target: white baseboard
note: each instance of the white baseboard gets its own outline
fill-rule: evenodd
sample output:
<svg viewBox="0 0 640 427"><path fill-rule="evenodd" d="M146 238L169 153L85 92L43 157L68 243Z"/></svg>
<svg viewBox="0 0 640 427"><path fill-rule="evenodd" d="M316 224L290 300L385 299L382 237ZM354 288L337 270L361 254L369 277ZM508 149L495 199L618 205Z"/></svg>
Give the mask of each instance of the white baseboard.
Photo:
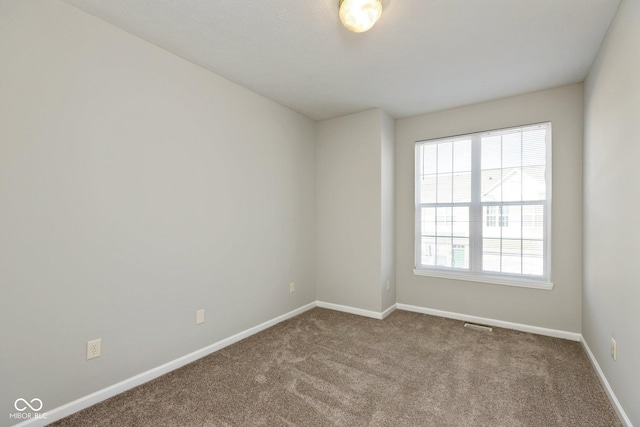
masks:
<svg viewBox="0 0 640 427"><path fill-rule="evenodd" d="M177 369L228 346L288 319L316 307L316 301L306 305L260 324L203 348L157 367L132 377L113 385L46 412L47 419L30 419L13 426L15 427L40 427L61 419L81 410L89 407L116 395L145 383Z"/></svg>
<svg viewBox="0 0 640 427"><path fill-rule="evenodd" d="M384 318L383 315L386 317L390 313L386 313L389 309L382 313L363 309L347 306L320 301L316 301L317 307L329 309L348 313L362 316L376 319L380 320Z"/></svg>
<svg viewBox="0 0 640 427"><path fill-rule="evenodd" d="M481 317L421 307L397 303L397 309L425 314L481 324L526 332L553 337L566 339L574 341L581 341L581 335L577 333L540 327L516 323Z"/></svg>
<svg viewBox="0 0 640 427"><path fill-rule="evenodd" d="M581 341L584 349L587 354L590 361L595 369L599 379L620 420L625 427L634 427L626 414L623 408L612 389L598 362L590 349L586 341L583 336Z"/></svg>
<svg viewBox="0 0 640 427"><path fill-rule="evenodd" d="M384 319L390 314L397 309L397 304L394 303L394 304L385 310L381 313L381 319Z"/></svg>

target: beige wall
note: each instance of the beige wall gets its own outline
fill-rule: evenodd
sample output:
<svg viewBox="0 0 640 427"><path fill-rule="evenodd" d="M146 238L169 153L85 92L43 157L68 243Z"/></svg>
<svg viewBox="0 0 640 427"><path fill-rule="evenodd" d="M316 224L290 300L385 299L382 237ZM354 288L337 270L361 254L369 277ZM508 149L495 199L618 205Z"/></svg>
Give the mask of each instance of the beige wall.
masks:
<svg viewBox="0 0 640 427"><path fill-rule="evenodd" d="M640 239L640 224L638 220L640 209L640 42L640 0L623 0L601 49L585 83L585 98L584 257L583 335L633 425L640 426L640 267L637 244ZM609 355L611 337L617 340L618 356L615 362Z"/></svg>
<svg viewBox="0 0 640 427"><path fill-rule="evenodd" d="M395 280L395 166L395 120L387 114L381 111L381 139L381 212L382 249L381 260L382 270L380 291L382 296L382 303L381 310L383 311L392 306L396 303ZM389 288L387 291L387 281L389 281Z"/></svg>
<svg viewBox="0 0 640 427"><path fill-rule="evenodd" d="M581 332L582 230L582 85L578 84L420 116L399 120L396 124L396 216L397 250L396 263L397 302L416 306L577 333ZM414 147L416 141L533 123L551 121L553 128L552 277L555 287L550 291L418 276L413 274L414 260Z"/></svg>
<svg viewBox="0 0 640 427"><path fill-rule="evenodd" d="M41 398L47 411L184 355L315 300L314 265L315 212L314 157L315 124L302 116L56 0L3 0L0 4L0 332L0 425L6 425L15 398ZM85 341L102 337L102 358L85 361ZM195 326L195 310L206 309L206 323ZM297 284L296 294L288 293L291 281Z"/></svg>
<svg viewBox="0 0 640 427"><path fill-rule="evenodd" d="M384 304L392 305L386 289L386 280L393 281L393 169L390 164L393 158L393 120L381 110L375 109L318 123L316 143L316 255L316 280L318 301L380 313Z"/></svg>

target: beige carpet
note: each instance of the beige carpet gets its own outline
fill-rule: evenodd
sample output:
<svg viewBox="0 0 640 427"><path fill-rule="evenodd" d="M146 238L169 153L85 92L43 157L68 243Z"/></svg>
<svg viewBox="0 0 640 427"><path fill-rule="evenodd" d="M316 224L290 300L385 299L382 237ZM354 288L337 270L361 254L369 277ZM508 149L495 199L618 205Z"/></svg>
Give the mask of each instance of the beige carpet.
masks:
<svg viewBox="0 0 640 427"><path fill-rule="evenodd" d="M463 322L397 310L382 321L316 308L180 369L57 422L56 426L425 426L545 426L620 426L616 416L580 344L575 342L495 328L493 332L481 332L463 328Z"/></svg>

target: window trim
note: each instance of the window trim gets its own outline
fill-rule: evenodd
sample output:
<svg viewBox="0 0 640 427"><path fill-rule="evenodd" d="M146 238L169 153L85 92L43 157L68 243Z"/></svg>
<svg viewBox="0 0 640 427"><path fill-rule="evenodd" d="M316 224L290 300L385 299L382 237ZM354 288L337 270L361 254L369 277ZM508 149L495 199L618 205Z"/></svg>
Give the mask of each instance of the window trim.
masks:
<svg viewBox="0 0 640 427"><path fill-rule="evenodd" d="M447 279L475 282L507 286L529 288L547 290L552 290L554 286L553 282L545 280L534 280L517 276L511 276L506 273L501 273L502 277L485 273L479 276L475 273L469 273L461 271L453 271L432 267L434 268L422 269L414 268L413 273L417 276L422 276Z"/></svg>
<svg viewBox="0 0 640 427"><path fill-rule="evenodd" d="M414 208L415 212L414 237L414 275L468 281L510 286L549 290L553 289L552 274L552 185L552 147L552 125L549 121L456 135L416 141L414 149L415 168L414 173ZM508 133L517 129L537 128L543 126L547 127L545 160L546 166L545 174L546 188L544 223L544 276L534 276L504 273L483 272L477 255L482 241L482 220L474 226L480 230L473 230L474 224L470 225L469 243L471 252L469 270L463 270L426 266L420 267L421 243L421 220L419 199L421 166L420 161L420 148L427 143L435 143L453 140L466 137L474 140L490 135ZM479 177L481 169L481 155L480 150L472 150L472 199L468 206L481 209L482 204L478 198L480 181Z"/></svg>

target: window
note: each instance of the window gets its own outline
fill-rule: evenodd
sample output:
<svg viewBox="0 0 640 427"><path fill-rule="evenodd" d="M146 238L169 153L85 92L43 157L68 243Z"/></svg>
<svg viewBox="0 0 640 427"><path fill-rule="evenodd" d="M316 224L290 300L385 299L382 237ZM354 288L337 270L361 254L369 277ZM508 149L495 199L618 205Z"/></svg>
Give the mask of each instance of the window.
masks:
<svg viewBox="0 0 640 427"><path fill-rule="evenodd" d="M538 124L427 141L416 142L416 274L550 289L550 266L551 148L551 123Z"/></svg>

